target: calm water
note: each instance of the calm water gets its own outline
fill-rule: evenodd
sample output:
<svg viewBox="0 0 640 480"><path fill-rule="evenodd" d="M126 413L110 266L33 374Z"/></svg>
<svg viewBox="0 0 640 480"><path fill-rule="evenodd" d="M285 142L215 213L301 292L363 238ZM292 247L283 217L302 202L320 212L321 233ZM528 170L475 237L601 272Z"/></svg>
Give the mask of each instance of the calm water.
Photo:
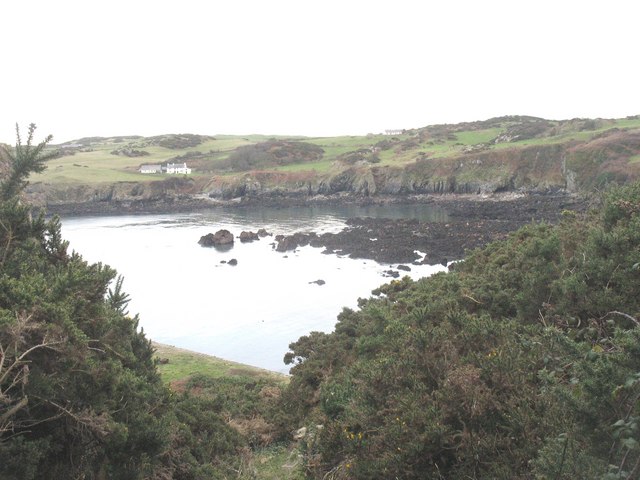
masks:
<svg viewBox="0 0 640 480"><path fill-rule="evenodd" d="M322 254L320 248L304 247L295 252L280 253L273 250L271 236L246 245L237 241L231 250L224 252L202 247L197 243L201 236L225 228L238 236L242 230L266 229L274 234L287 234L299 231L336 232L344 228L346 218L357 216L443 220L445 215L426 206L374 206L341 208L315 207L277 209L265 208L218 210L187 214L68 218L62 220L64 238L70 241L70 247L92 263L100 261L113 267L125 277L124 290L132 296L128 311L140 314L140 324L152 340L276 371L287 372L282 360L291 342L312 331L332 332L338 314L345 306L355 308L359 297L368 297L373 289L390 280L381 275L390 265L367 260L357 260ZM412 266L409 275L418 278L442 270L441 266ZM236 267L221 263L233 258L238 260ZM327 282L321 286L311 283L319 278Z"/></svg>

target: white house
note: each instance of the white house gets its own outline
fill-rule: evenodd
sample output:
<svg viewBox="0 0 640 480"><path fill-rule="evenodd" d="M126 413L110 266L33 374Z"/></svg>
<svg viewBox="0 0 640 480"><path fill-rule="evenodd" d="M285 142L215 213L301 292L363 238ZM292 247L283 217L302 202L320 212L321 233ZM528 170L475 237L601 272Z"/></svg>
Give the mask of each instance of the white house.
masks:
<svg viewBox="0 0 640 480"><path fill-rule="evenodd" d="M191 173L191 169L187 167L186 163L172 164L174 163L168 163L166 167L166 173L169 174L189 174Z"/></svg>
<svg viewBox="0 0 640 480"><path fill-rule="evenodd" d="M403 134L403 130L401 129L388 129L386 130L385 131L385 135L401 135Z"/></svg>
<svg viewBox="0 0 640 480"><path fill-rule="evenodd" d="M159 165L142 165L140 168L140 173L147 174L151 174L162 173L162 166L158 164Z"/></svg>

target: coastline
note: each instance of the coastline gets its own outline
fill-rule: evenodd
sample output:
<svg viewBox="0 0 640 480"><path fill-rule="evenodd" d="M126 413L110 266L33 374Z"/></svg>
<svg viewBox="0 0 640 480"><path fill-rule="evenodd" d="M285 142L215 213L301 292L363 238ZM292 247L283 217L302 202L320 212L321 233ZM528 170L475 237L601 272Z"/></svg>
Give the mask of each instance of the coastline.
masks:
<svg viewBox="0 0 640 480"><path fill-rule="evenodd" d="M453 194L424 194L381 196L357 196L350 194L303 196L247 196L229 200L212 199L202 195L185 195L135 201L100 201L47 205L47 213L67 217L188 213L221 208L283 208L320 205L325 206L404 204L409 205L433 205L444 211L448 218L445 222L431 222L403 219L356 217L348 219L346 227L339 233L312 234L311 244L317 247L324 247L327 254L338 253L355 258L375 260L381 263L413 263L444 264L448 261L462 259L468 251L505 237L511 232L531 222L557 223L565 210L581 213L590 207L590 199L574 194L550 194L505 192L488 195ZM427 253L423 258L417 251Z"/></svg>

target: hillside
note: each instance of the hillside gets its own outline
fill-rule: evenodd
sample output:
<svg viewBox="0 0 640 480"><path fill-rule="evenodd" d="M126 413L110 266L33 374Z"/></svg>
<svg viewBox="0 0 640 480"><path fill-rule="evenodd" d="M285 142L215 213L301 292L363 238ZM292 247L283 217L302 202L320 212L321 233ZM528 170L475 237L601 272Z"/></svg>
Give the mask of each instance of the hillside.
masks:
<svg viewBox="0 0 640 480"><path fill-rule="evenodd" d="M186 201L189 208L194 208L194 198L221 200L256 197L309 199L321 195L349 194L362 197L388 195L457 193L482 194L510 191L563 192L589 191L612 183L623 184L640 177L640 116L621 119L579 119L555 121L523 116L507 116L482 121L449 125L437 125L404 131L400 134L317 138L298 137L167 135L155 137L136 137L86 138L56 146L57 157L49 162L47 171L31 176L30 194L36 203L50 205L124 203L125 207L144 209L147 204L161 204ZM169 162L186 162L194 171L186 178L141 174L138 168L143 164L165 164Z"/></svg>

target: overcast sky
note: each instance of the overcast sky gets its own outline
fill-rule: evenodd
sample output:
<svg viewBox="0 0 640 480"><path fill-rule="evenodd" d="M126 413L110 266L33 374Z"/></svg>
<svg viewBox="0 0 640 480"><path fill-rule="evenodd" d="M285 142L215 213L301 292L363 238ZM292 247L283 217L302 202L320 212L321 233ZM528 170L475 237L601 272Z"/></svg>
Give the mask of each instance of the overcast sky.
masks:
<svg viewBox="0 0 640 480"><path fill-rule="evenodd" d="M509 114L533 115L553 119L581 117L609 118L640 114L640 3L636 0L581 1L549 0L330 1L300 0L153 1L139 0L13 0L0 2L0 88L0 141L14 144L16 121L25 129L31 121L38 125L39 138L51 132L55 144L85 136L152 135L165 133L326 135L379 133L384 130L477 120Z"/></svg>

